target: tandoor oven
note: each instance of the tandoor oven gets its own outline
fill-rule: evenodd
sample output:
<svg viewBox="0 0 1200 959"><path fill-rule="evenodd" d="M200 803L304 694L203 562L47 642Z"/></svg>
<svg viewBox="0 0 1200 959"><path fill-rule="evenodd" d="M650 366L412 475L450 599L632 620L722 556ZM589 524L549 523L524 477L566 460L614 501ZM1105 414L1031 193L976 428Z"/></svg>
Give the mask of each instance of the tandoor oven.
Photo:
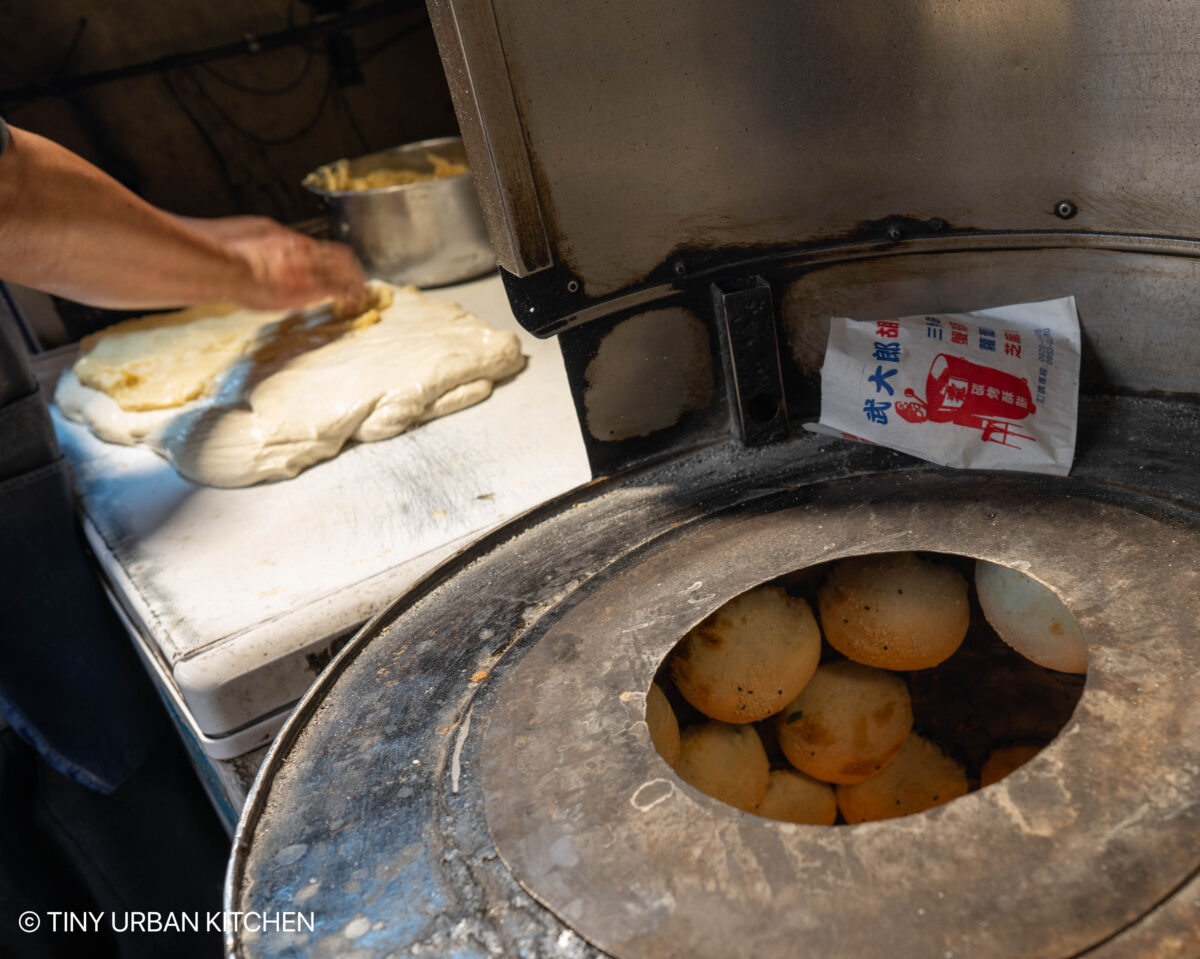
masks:
<svg viewBox="0 0 1200 959"><path fill-rule="evenodd" d="M432 0L430 6L474 175L513 311L533 333L558 337L595 480L489 534L380 612L328 668L276 742L243 815L225 897L233 911L311 911L316 929L285 936L230 934L231 955L676 956L1166 957L1200 954L1200 695L1200 319L1200 167L1192 159L1200 125L1191 78L1200 71L1200 21L1187 4L1106 0L893 0L866 5L557 3L504 0ZM904 550L1000 563L1051 584L1085 636L1088 672L1073 687L1078 699L1050 744L1003 782L919 814L854 826L804 826L752 816L690 788L649 742L646 693L677 641L724 603L761 583L794 583L837 559ZM1084 337L1078 439L1069 477L944 469L895 452L803 431L819 411L821 366L831 315L872 321L1065 297L1075 296ZM989 417L959 402L975 371L949 357L904 409L911 418Z"/></svg>

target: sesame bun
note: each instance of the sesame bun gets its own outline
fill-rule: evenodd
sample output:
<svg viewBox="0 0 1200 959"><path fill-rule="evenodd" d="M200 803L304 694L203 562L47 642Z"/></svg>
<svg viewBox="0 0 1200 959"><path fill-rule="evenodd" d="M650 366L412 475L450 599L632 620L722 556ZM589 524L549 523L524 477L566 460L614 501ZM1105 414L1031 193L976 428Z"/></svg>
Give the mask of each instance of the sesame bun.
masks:
<svg viewBox="0 0 1200 959"><path fill-rule="evenodd" d="M686 700L709 717L730 723L747 723L761 720L779 711L798 695L814 674L820 658L820 632L810 607L803 599L793 599L780 587L757 587L732 599L689 632L674 651L670 666L675 685Z"/></svg>
<svg viewBox="0 0 1200 959"><path fill-rule="evenodd" d="M967 778L963 767L948 757L933 743L916 734L911 733L897 757L879 773L861 783L837 786L837 803L846 822L852 824L900 817L921 812L965 795L968 790Z"/></svg>
<svg viewBox="0 0 1200 959"><path fill-rule="evenodd" d="M833 787L795 770L780 769L770 772L766 793L757 810L758 815L768 818L796 823L816 825L833 825L837 815L836 795Z"/></svg>
<svg viewBox="0 0 1200 959"><path fill-rule="evenodd" d="M754 812L766 793L770 766L755 727L748 725L734 725L711 721L701 725L687 728L681 733L681 749L676 771L683 780L707 795L748 812Z"/></svg>
<svg viewBox="0 0 1200 959"><path fill-rule="evenodd" d="M913 718L910 694L901 676L845 659L822 665L800 695L776 717L776 729L781 750L793 766L811 776L830 783L853 784L872 777L895 758L910 733Z"/></svg>
<svg viewBox="0 0 1200 959"><path fill-rule="evenodd" d="M915 670L936 666L955 652L966 636L970 615L966 580L954 570L924 559L911 552L877 554L846 559L835 564L817 595L821 622L826 641L845 656L863 664L892 670Z"/></svg>

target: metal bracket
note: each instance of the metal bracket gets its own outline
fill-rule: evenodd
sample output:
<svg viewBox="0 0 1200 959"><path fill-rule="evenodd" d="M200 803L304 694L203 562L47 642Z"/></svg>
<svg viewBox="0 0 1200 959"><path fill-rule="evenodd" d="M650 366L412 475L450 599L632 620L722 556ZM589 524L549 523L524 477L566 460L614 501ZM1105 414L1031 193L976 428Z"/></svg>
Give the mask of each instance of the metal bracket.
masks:
<svg viewBox="0 0 1200 959"><path fill-rule="evenodd" d="M716 317L723 336L731 389L729 395L739 438L747 445L756 446L783 439L788 435L788 422L770 285L759 275L746 281L712 286Z"/></svg>

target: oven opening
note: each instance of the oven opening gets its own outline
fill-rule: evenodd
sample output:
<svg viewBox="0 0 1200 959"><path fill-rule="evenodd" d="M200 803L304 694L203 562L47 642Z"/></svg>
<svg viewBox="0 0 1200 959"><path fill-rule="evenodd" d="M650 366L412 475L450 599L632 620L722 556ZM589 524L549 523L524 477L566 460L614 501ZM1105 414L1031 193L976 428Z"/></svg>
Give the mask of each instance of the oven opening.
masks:
<svg viewBox="0 0 1200 959"><path fill-rule="evenodd" d="M1030 760L1064 728L1081 696L1087 667L1084 643L1077 622L1051 589L1019 570L964 556L930 552L893 552L861 555L806 568L752 588L713 612L678 642L660 665L646 698L646 718L656 750L684 781L711 797L762 817L815 825L851 824L916 814L997 782Z"/></svg>

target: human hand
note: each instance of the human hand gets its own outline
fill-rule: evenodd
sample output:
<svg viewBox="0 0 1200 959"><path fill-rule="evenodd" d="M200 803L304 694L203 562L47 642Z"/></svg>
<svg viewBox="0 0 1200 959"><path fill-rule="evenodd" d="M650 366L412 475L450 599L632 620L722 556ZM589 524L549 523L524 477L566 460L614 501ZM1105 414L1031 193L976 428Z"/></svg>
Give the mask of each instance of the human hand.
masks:
<svg viewBox="0 0 1200 959"><path fill-rule="evenodd" d="M349 247L339 243L316 240L286 228L275 221L264 217L236 216L205 220L190 220L189 224L221 243L244 267L240 281L230 295L238 304L257 309L288 309L307 306L322 299L333 298L339 312L358 313L370 300L362 270Z"/></svg>

